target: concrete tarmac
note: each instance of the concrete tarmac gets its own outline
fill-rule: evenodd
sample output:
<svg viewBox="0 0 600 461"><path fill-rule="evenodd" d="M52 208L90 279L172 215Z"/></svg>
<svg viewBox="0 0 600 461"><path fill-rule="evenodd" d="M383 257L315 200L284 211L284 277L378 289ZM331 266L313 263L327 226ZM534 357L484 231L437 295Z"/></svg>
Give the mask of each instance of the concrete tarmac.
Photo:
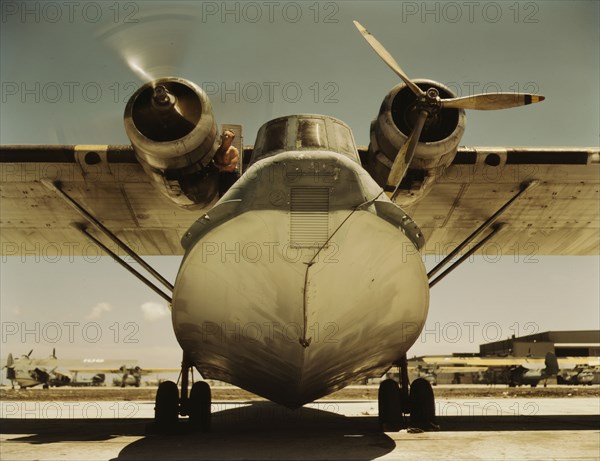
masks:
<svg viewBox="0 0 600 461"><path fill-rule="evenodd" d="M569 399L509 400L494 399L438 400L440 432L416 433L409 431L379 433L377 418L377 403L373 401L318 401L293 412L270 402L215 402L211 433L191 432L184 418L172 435L151 435L146 433L154 402L45 402L2 402L0 459L9 461L38 460L189 460L219 459L228 460L278 459L311 460L374 459L397 460L551 460L598 460L600 455L600 401L596 398Z"/></svg>

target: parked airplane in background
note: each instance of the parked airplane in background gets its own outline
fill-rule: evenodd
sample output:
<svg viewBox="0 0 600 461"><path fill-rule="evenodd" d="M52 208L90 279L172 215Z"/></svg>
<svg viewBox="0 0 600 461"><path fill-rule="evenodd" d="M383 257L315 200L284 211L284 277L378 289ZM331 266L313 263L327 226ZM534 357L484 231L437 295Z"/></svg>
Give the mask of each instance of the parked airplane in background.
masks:
<svg viewBox="0 0 600 461"><path fill-rule="evenodd" d="M512 387L524 385L537 386L540 381L547 381L549 377L557 376L557 383L582 384L591 384L593 377L593 372L600 368L600 357L565 357L557 358L552 352L548 352L544 359L532 357L467 357L429 356L418 358L417 363L422 362L421 369L436 375L444 373L477 373L480 377L479 382L490 384L507 384Z"/></svg>
<svg viewBox="0 0 600 461"><path fill-rule="evenodd" d="M560 371L557 375L557 384L593 385L594 373L598 373L600 370L600 357L569 357L564 359L559 359Z"/></svg>
<svg viewBox="0 0 600 461"><path fill-rule="evenodd" d="M21 388L31 387L41 385L45 388L52 386L62 386L70 384L72 379L72 375L69 371L59 370L58 363L54 348L51 356L45 359L31 359L33 348L29 353L13 360L13 355L9 353L5 367L7 369L6 374L6 378L11 381L13 389L15 381Z"/></svg>
<svg viewBox="0 0 600 461"><path fill-rule="evenodd" d="M142 373L142 369L138 366L128 368L127 366L123 365L118 371L118 375L113 380L113 385L123 387L129 386L140 387L141 383ZM176 368L175 371L179 371Z"/></svg>
<svg viewBox="0 0 600 461"><path fill-rule="evenodd" d="M544 386L546 386L547 379L557 374L559 370L559 365L556 357L553 353L549 352L546 355L543 368L532 364L512 366L509 370L509 386L514 387L514 386L529 385L532 387L536 387L540 381L544 381Z"/></svg>
<svg viewBox="0 0 600 461"><path fill-rule="evenodd" d="M180 368L158 368L148 369L137 366L129 366L123 365L119 369L103 370L106 372L112 373L117 375L113 380L113 385L123 387L129 386L140 387L142 381L142 377L151 374L168 373L179 372Z"/></svg>
<svg viewBox="0 0 600 461"><path fill-rule="evenodd" d="M409 385L406 355L426 323L430 287L492 239L502 254L511 254L534 238L537 254L593 254L597 249L598 209L590 209L598 181L598 149L458 148L465 126L465 109L485 110L510 108L543 101L542 95L502 93L455 97L450 89L435 81L410 79L372 34L355 21L356 27L374 50L403 81L388 93L372 126L369 150L358 150L350 127L340 120L324 115L290 115L269 121L259 129L254 147L246 156L241 141L236 149L243 160L237 164L231 139L241 140L241 127L228 125L220 137L207 94L193 82L169 76L148 82L132 95L125 109L125 129L133 146L3 146L1 162L7 170L3 205L2 236L14 244L16 252L46 240L77 242L82 250L91 240L169 303L175 334L183 350L181 392L173 381L161 383L156 396L155 418L161 428L177 422L179 415L189 415L191 422L206 430L210 424L211 392L206 381L195 382L188 393L188 369L196 367L203 377L228 382L293 409L363 379L380 376L393 365L399 366L400 381L385 379L379 389L379 418L383 428L398 428L408 412L414 425L436 429L434 397L430 383L421 377ZM183 259L174 286L146 263L138 254L183 254ZM437 254L449 246L458 248L427 274L419 250ZM246 171L228 191L217 197L222 172ZM158 281L159 287L117 255L110 245L118 246ZM39 172L52 172L36 179L27 174L34 164ZM461 257L444 272L440 273L462 251ZM556 175L557 164L569 174Z"/></svg>
<svg viewBox="0 0 600 461"><path fill-rule="evenodd" d="M41 384L45 388L63 386L99 386L105 384L106 374L114 374L119 376L112 381L121 387L130 386L140 387L142 375L179 372L180 368L142 368L136 365L123 365L119 367L102 366L98 368L96 360L93 365L74 365L80 361L68 360L58 360L53 349L52 355L46 359L31 359L32 349L28 354L15 359L10 352L7 358L6 369L6 378L11 381L13 388L15 382L22 388L33 387ZM82 378L82 373L90 377ZM102 363L107 362L102 359Z"/></svg>
<svg viewBox="0 0 600 461"><path fill-rule="evenodd" d="M576 385L592 385L594 378L594 369L587 367L582 367L580 368L576 368L572 370L565 370L560 372L557 376L557 384Z"/></svg>

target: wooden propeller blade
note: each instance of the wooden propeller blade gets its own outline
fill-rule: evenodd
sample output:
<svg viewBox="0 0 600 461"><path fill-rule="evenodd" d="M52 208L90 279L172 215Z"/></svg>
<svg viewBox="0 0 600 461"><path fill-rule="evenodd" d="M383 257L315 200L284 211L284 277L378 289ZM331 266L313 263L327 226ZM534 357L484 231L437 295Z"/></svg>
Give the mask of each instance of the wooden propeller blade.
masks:
<svg viewBox="0 0 600 461"><path fill-rule="evenodd" d="M358 21L354 20L354 24L365 39L373 49L388 66L392 69L417 96L421 96L425 93L413 82L409 78L403 71L398 64L378 40L361 25Z"/></svg>
<svg viewBox="0 0 600 461"><path fill-rule="evenodd" d="M519 93L488 93L462 97L458 98L441 99L441 108L471 109L478 110L491 110L504 109L531 104L543 101L545 98L544 96Z"/></svg>
<svg viewBox="0 0 600 461"><path fill-rule="evenodd" d="M389 174L387 182L387 185L391 187L395 187L392 197L394 199L401 181L404 176L413 157L425 122L428 116L427 112L423 110L419 113L412 132L407 140L400 149L395 159Z"/></svg>

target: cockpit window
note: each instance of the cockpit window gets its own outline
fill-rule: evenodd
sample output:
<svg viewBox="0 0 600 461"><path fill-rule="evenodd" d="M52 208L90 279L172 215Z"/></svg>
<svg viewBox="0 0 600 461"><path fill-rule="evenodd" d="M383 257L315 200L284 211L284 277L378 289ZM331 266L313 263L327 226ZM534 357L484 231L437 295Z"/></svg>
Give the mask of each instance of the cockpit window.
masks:
<svg viewBox="0 0 600 461"><path fill-rule="evenodd" d="M353 139L352 134L349 128L339 123L335 122L333 124L335 130L335 134L338 148L339 151L353 158L357 157L356 156L356 150Z"/></svg>
<svg viewBox="0 0 600 461"><path fill-rule="evenodd" d="M268 125L265 131L264 142L262 149L263 152L269 152L273 151L282 150L286 148L287 119L282 119Z"/></svg>
<svg viewBox="0 0 600 461"><path fill-rule="evenodd" d="M324 120L320 119L307 118L299 119L298 130L296 141L296 148L300 149L305 148L319 148L328 149L327 134Z"/></svg>
<svg viewBox="0 0 600 461"><path fill-rule="evenodd" d="M328 116L311 114L301 114L282 117L268 122L261 127L258 132L252 157L251 164L261 159L287 151L323 151L336 152L347 156L354 161L360 164L360 160L350 128L340 120Z"/></svg>

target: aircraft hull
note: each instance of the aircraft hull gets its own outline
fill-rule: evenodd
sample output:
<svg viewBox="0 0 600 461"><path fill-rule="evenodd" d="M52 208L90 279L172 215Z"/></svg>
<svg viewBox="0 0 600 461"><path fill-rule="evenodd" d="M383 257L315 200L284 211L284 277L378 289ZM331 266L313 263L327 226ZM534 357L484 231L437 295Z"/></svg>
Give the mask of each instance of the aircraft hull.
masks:
<svg viewBox="0 0 600 461"><path fill-rule="evenodd" d="M37 386L42 384L41 382L32 378L30 378L25 372L21 374L17 374L15 381L16 381L20 388L24 388Z"/></svg>
<svg viewBox="0 0 600 461"><path fill-rule="evenodd" d="M228 382L291 408L313 401L362 378L380 375L405 353L417 339L427 316L429 296L427 277L420 255L403 232L371 212L343 210L330 212L332 228L336 229L326 247L315 256L316 248L295 248L290 244L289 215L279 210L254 210L243 213L214 228L195 243L186 256L178 275L172 303L172 315L175 334L183 350L188 353L203 377Z"/></svg>

